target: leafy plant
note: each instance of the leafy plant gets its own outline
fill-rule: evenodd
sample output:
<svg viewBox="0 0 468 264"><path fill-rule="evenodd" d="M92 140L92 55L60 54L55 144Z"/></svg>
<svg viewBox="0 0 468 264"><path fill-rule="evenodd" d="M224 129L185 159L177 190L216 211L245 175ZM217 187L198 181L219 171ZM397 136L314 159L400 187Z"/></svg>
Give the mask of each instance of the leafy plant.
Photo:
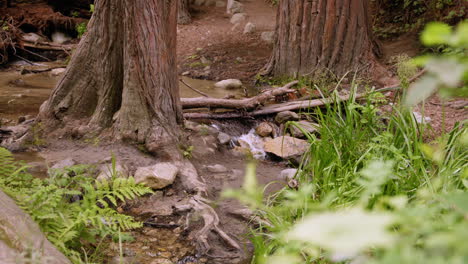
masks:
<svg viewBox="0 0 468 264"><path fill-rule="evenodd" d="M85 22L81 22L83 23L80 23L76 25L76 29L78 36L78 38L81 38L87 31L87 23Z"/></svg>
<svg viewBox="0 0 468 264"><path fill-rule="evenodd" d="M15 199L19 206L25 210L39 225L49 240L75 263L81 263L81 253L83 245L95 243L98 237L114 236L122 230L127 230L141 227L141 223L137 222L130 216L119 214L115 209L118 204L145 194L152 193L150 189L140 184L136 184L132 177L126 178L117 177L115 173L110 181L105 180L97 181L91 175L93 169L88 166L79 165L63 169L52 170L50 178L44 179L34 178L26 172L27 166L21 166L13 160L12 156L7 150L0 148L0 187L9 195Z"/></svg>

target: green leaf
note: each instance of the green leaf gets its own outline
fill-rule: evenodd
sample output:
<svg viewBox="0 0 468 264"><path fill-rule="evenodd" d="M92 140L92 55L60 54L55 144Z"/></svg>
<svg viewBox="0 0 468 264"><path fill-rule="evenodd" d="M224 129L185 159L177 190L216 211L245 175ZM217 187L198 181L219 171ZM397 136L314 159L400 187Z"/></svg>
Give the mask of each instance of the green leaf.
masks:
<svg viewBox="0 0 468 264"><path fill-rule="evenodd" d="M425 76L420 79L420 80L416 82L410 87L406 96L404 104L407 106L412 106L417 104L428 98L430 96L435 92L439 85L439 83L438 79L432 76Z"/></svg>
<svg viewBox="0 0 468 264"><path fill-rule="evenodd" d="M430 46L447 44L448 43L452 33L452 30L450 26L446 24L438 22L432 22L427 25L421 36L421 39L424 45Z"/></svg>

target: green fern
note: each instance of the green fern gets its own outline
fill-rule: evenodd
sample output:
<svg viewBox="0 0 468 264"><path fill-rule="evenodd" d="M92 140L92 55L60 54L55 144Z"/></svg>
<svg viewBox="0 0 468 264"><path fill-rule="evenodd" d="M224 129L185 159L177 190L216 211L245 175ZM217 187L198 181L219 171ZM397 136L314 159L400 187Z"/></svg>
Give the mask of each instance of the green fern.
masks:
<svg viewBox="0 0 468 264"><path fill-rule="evenodd" d="M133 177L125 178L114 177L110 180L96 181L91 175L93 171L93 167L81 165L50 171L50 178L42 180L34 178L26 172L27 167L14 161L12 155L7 150L0 148L0 187L9 195L14 198L20 207L30 214L33 220L37 222L50 241L75 263L82 263L80 254L83 242L95 243L98 237L115 236L118 232L142 227L141 223L136 221L130 216L119 214L115 209L118 204L152 192L150 188L136 183Z"/></svg>

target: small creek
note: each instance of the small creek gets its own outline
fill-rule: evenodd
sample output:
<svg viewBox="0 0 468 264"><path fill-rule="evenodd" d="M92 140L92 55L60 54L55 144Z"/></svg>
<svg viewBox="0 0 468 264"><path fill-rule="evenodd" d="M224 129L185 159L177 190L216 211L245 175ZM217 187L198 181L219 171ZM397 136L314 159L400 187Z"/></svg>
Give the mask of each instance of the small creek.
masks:
<svg viewBox="0 0 468 264"><path fill-rule="evenodd" d="M48 97L52 90L60 79L60 76L55 76L49 72L21 75L20 71L15 71L10 70L6 71L0 71L0 120L3 119L11 120L13 125L19 117L29 115L34 116L38 111L40 106ZM190 86L203 92L214 98L222 98L227 96L231 96L239 98L244 95L244 90L230 90L214 87L214 81L194 79L183 76L180 78ZM181 82L179 82L180 92L180 97L200 97L201 95L189 88ZM35 66L21 66L24 68L38 70L57 65L57 63L54 62L50 63L42 63Z"/></svg>

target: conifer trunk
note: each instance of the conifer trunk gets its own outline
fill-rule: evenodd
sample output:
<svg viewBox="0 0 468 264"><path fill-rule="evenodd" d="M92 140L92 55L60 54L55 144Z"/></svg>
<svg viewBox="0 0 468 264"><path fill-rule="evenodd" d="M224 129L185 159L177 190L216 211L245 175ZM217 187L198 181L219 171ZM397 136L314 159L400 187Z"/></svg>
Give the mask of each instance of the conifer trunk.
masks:
<svg viewBox="0 0 468 264"><path fill-rule="evenodd" d="M179 0L178 18L178 24L187 24L191 23L191 16L189 10L189 0Z"/></svg>
<svg viewBox="0 0 468 264"><path fill-rule="evenodd" d="M370 68L376 61L370 23L368 0L280 0L277 12L276 37L274 48L271 59L264 69L262 74L280 76L286 75L293 76L311 75L318 72L329 71L339 77L349 71L358 71Z"/></svg>
<svg viewBox="0 0 468 264"><path fill-rule="evenodd" d="M41 108L39 120L43 122L46 130L53 130L60 134L70 134L74 136L96 135L108 132L114 138L133 141L142 144L146 144L147 149L155 153L167 146L173 146L178 136L178 122L182 120L177 79L176 58L176 40L177 0L101 0L96 2L95 12L88 26L88 32L75 51L70 64L65 74L46 103Z"/></svg>

